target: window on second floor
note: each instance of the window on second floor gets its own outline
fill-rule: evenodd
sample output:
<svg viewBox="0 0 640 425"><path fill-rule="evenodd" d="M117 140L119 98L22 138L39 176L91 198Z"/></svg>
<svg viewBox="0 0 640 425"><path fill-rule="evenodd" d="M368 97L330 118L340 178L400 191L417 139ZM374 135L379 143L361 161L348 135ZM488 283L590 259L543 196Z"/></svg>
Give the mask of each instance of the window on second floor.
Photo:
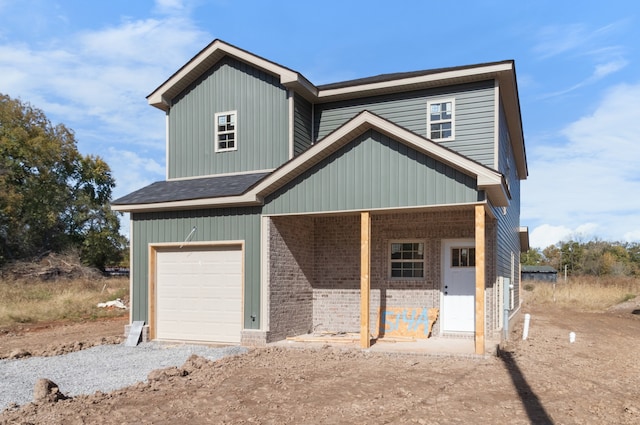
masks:
<svg viewBox="0 0 640 425"><path fill-rule="evenodd" d="M218 152L237 150L237 111L231 111L229 112L215 113L215 151Z"/></svg>
<svg viewBox="0 0 640 425"><path fill-rule="evenodd" d="M428 109L427 118L428 138L435 141L448 140L454 139L455 111L454 113L455 103L453 99L446 99L428 102L427 107Z"/></svg>

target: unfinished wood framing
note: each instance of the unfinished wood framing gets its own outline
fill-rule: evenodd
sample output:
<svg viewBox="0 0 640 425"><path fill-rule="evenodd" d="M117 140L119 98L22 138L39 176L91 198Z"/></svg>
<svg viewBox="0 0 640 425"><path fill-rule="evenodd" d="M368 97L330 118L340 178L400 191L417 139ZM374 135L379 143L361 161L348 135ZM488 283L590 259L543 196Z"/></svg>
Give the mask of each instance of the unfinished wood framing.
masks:
<svg viewBox="0 0 640 425"><path fill-rule="evenodd" d="M361 230L360 234L361 244L361 271L360 275L361 285L360 316L360 344L361 348L370 348L370 269L371 247L370 241L371 237L371 221L369 212L361 212Z"/></svg>
<svg viewBox="0 0 640 425"><path fill-rule="evenodd" d="M475 354L484 354L485 350L485 276L486 272L485 255L486 240L485 233L485 228L486 218L484 205L476 205L475 210L475 248L476 254L475 261L476 265L475 282Z"/></svg>

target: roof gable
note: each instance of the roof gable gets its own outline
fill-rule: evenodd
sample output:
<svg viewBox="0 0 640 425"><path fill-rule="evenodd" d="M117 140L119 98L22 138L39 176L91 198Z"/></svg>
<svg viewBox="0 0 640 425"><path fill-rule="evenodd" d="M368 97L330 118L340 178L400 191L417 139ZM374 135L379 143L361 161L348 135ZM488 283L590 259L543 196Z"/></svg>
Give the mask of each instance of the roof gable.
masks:
<svg viewBox="0 0 640 425"><path fill-rule="evenodd" d="M150 94L146 97L149 104L165 111L169 109L171 100L210 69L214 65L225 56L230 56L278 77L284 86L303 91L312 92L316 91L315 87L300 74L288 68L217 39L216 39L197 54Z"/></svg>
<svg viewBox="0 0 640 425"><path fill-rule="evenodd" d="M514 150L518 174L521 179L526 179L528 171L514 61L510 60L472 65L408 72L387 74L347 81L316 86L299 73L293 70L220 40L216 39L197 54L167 80L147 96L148 103L164 111L168 111L174 98L225 56L231 56L278 77L284 87L291 89L313 103L319 103L372 96L487 80L495 80L500 98L502 100Z"/></svg>
<svg viewBox="0 0 640 425"><path fill-rule="evenodd" d="M320 161L307 168L281 187L265 196L263 214L304 213L375 210L468 204L475 204L485 198L477 189L477 179L438 160L372 128L351 140Z"/></svg>

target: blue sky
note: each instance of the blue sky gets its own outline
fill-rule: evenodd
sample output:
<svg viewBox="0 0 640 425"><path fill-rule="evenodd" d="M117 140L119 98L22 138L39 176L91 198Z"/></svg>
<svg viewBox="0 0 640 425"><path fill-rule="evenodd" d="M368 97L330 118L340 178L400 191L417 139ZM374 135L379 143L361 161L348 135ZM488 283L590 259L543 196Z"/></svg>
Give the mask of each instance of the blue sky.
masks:
<svg viewBox="0 0 640 425"><path fill-rule="evenodd" d="M351 1L145 0L88 1L84 0L0 0L0 92L25 101L43 110L52 121L74 129L81 153L99 155L110 164L117 182L115 198L165 177L165 114L147 104L145 97L216 37L302 73L315 85L392 72L401 72L515 59L529 168L529 178L522 182L522 225L529 227L532 247L543 247L571 238L585 241L595 237L611 241L640 241L640 15L640 3L633 1L472 1L442 2L420 1Z"/></svg>

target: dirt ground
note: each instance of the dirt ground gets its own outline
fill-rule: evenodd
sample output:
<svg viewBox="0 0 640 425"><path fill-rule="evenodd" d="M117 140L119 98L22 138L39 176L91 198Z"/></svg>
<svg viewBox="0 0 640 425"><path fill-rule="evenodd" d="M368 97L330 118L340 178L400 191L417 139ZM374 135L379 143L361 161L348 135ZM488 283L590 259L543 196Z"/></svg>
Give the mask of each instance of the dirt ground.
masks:
<svg viewBox="0 0 640 425"><path fill-rule="evenodd" d="M640 297L608 312L588 313L549 307L525 307L522 312L531 314L529 338L522 342L522 322L513 331L512 342L501 348L499 357L477 359L375 354L336 347L292 349L270 347L252 350L247 354L214 362L193 356L181 367L152 372L149 381L108 394L99 393L54 403L32 404L5 410L0 416L0 423L41 424L129 424L207 423L222 424L405 424L488 424L505 422L515 424L640 424ZM66 326L57 326L0 334L0 355L6 357L8 352L20 348L36 353L52 353L50 347L84 341L89 344L122 334L123 321L113 320ZM577 334L575 343L568 343L571 330Z"/></svg>
<svg viewBox="0 0 640 425"><path fill-rule="evenodd" d="M11 358L18 358L28 356L51 356L60 355L101 344L118 343L123 341L124 327L128 322L128 313L119 317L78 323L74 322L61 322L43 323L35 325L27 324L19 325L7 328L0 328L0 359Z"/></svg>

